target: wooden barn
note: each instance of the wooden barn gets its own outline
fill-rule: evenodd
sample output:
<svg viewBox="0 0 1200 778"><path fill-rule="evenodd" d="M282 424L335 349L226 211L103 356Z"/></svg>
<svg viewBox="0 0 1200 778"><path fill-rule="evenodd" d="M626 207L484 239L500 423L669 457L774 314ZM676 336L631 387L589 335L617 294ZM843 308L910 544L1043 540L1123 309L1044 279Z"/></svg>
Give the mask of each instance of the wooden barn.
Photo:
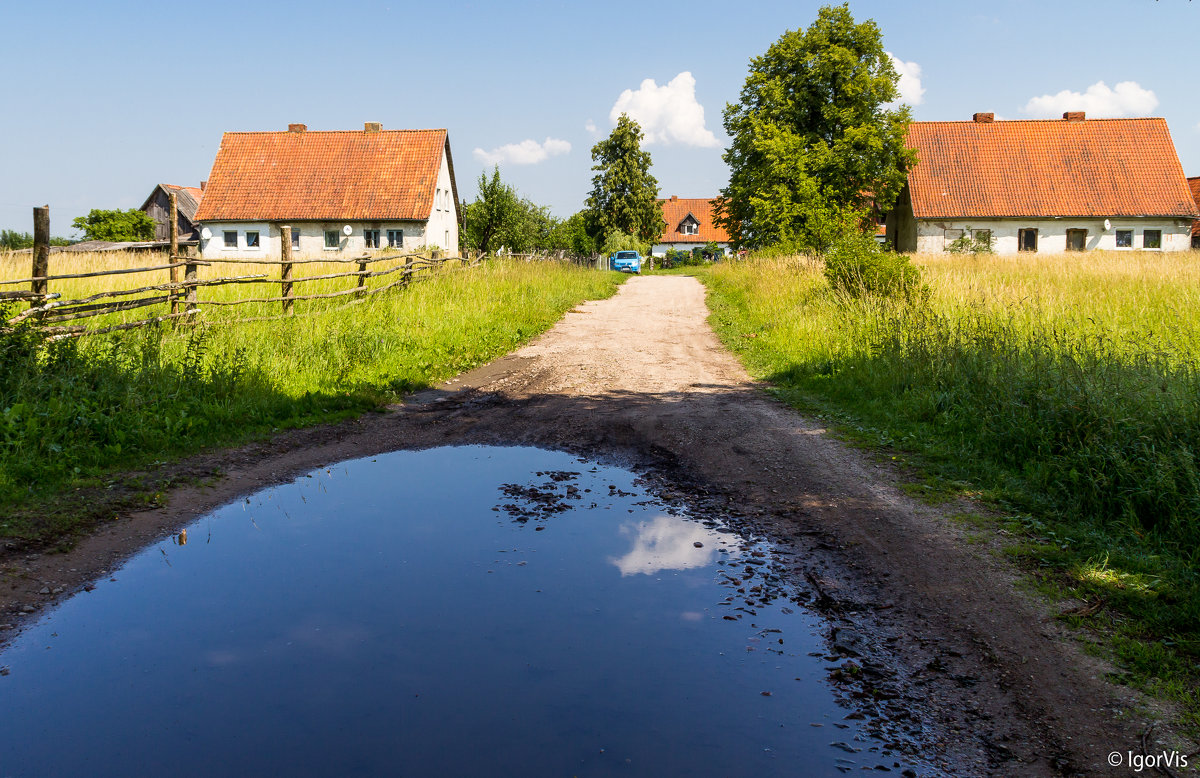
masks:
<svg viewBox="0 0 1200 778"><path fill-rule="evenodd" d="M203 196L204 186L203 181L200 188L166 184L158 184L140 208L152 218L155 224L154 240L159 241L169 240L169 193L174 192L177 196L178 238L181 242L200 241L200 228L195 222L195 216Z"/></svg>

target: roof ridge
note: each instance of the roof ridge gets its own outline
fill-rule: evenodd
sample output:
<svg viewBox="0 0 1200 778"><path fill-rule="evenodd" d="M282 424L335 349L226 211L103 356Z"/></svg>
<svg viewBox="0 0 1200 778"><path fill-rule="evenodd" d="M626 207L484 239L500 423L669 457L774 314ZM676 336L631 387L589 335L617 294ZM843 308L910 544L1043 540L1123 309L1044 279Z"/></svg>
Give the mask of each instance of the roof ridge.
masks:
<svg viewBox="0 0 1200 778"><path fill-rule="evenodd" d="M231 135L286 135L291 134L298 135L321 134L350 134L357 135L393 133L440 132L447 132L447 128L438 128L416 129L406 128L408 129L382 129L376 132L368 133L361 130L305 130L301 132L295 132L287 130L241 131L225 131L224 134Z"/></svg>
<svg viewBox="0 0 1200 778"><path fill-rule="evenodd" d="M1043 123L1059 125L1072 124L1088 124L1100 122L1156 121L1165 121L1165 117L1099 117L1097 118L1088 118L1077 122L1064 120L1060 118L1054 119L998 119L988 122L979 122L971 119L963 120L932 120L914 121L910 124L965 124L991 125L1021 123Z"/></svg>

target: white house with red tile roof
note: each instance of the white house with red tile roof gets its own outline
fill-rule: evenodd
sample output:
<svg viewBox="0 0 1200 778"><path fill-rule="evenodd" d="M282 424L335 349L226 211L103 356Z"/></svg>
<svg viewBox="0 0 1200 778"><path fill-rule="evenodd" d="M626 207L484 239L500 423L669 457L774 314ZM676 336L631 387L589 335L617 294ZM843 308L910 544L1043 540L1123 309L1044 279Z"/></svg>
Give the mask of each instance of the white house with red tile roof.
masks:
<svg viewBox="0 0 1200 778"><path fill-rule="evenodd" d="M694 248L702 248L710 242L715 242L722 251L728 251L729 237L724 229L713 223L714 205L712 199L698 198L681 198L674 196L668 199L659 200L663 213L664 222L663 233L658 242L652 246L651 253L656 256L664 256L669 249L680 251L690 251Z"/></svg>
<svg viewBox="0 0 1200 778"><path fill-rule="evenodd" d="M1200 177L1189 177L1188 182L1193 198L1196 203L1198 212L1200 209ZM1193 249L1200 249L1200 219L1192 222L1191 241L1191 245Z"/></svg>
<svg viewBox="0 0 1200 778"><path fill-rule="evenodd" d="M384 131L379 123L367 122L363 131L308 131L304 124L291 124L287 132L229 132L224 134L195 219L201 223L201 255L205 258L280 258L280 226L290 226L293 253L309 257L351 255L388 247L410 250L419 246L438 247L453 257L459 253L459 203L448 136L444 129Z"/></svg>
<svg viewBox="0 0 1200 778"><path fill-rule="evenodd" d="M907 137L918 158L896 205L887 218L887 241L904 252L938 253L967 232L992 240L996 254L1104 249L1177 251L1189 249L1193 218L1198 215L1165 121L1160 118L1087 120L1083 112L1067 112L1062 120L994 121L994 114L980 112L967 122L913 122Z"/></svg>

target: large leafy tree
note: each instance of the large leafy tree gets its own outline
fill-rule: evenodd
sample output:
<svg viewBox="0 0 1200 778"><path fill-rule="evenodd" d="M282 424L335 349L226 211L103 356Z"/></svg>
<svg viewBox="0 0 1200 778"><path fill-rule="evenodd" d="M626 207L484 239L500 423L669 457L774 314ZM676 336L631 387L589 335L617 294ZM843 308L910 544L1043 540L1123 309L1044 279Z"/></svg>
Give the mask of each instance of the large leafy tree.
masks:
<svg viewBox="0 0 1200 778"><path fill-rule="evenodd" d="M74 219L72 224L73 228L82 231L86 239L118 242L123 241L148 241L154 239L154 222L148 214L137 209L119 210L92 209L87 216Z"/></svg>
<svg viewBox="0 0 1200 778"><path fill-rule="evenodd" d="M640 148L644 134L637 122L623 113L611 134L593 147L593 187L586 201L586 216L589 233L598 243L614 230L633 236L644 242L653 241L662 235L663 220L661 208L658 202L658 181L650 174L651 156Z"/></svg>
<svg viewBox="0 0 1200 778"><path fill-rule="evenodd" d="M904 184L907 169L915 160L915 153L905 146L905 132L911 118L907 106L889 107L898 97L898 75L883 47L880 30L872 20L856 24L847 4L822 7L809 29L788 31L761 56L754 58L738 103L726 105L723 124L732 142L724 157L732 173L720 199L717 221L727 228L736 247L779 245L822 252L840 231L865 221L871 205L890 209Z"/></svg>
<svg viewBox="0 0 1200 778"><path fill-rule="evenodd" d="M490 179L485 172L480 174L478 185L479 195L475 201L465 206L463 213L464 238L466 245L470 248L485 252L498 250L502 246L518 252L525 249L524 221L526 216L523 205L515 189L502 181L497 165Z"/></svg>

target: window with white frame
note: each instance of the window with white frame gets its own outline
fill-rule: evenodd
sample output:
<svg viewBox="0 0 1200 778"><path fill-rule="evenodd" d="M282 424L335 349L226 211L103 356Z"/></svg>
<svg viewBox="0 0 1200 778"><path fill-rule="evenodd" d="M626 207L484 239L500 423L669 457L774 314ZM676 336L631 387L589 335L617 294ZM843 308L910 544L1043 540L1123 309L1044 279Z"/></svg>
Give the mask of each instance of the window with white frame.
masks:
<svg viewBox="0 0 1200 778"><path fill-rule="evenodd" d="M238 231L224 231L223 234L224 247L228 249L231 248L236 249L238 246Z"/></svg>
<svg viewBox="0 0 1200 778"><path fill-rule="evenodd" d="M364 233L365 247L371 249L380 248L380 230L376 229L364 229Z"/></svg>
<svg viewBox="0 0 1200 778"><path fill-rule="evenodd" d="M388 247L393 248L403 248L403 230L393 229L389 229L387 232L387 237Z"/></svg>
<svg viewBox="0 0 1200 778"><path fill-rule="evenodd" d="M324 246L326 250L337 249L340 247L340 230L324 230Z"/></svg>
<svg viewBox="0 0 1200 778"><path fill-rule="evenodd" d="M1133 242L1133 230L1130 229L1126 230L1116 230L1115 237L1115 244L1117 248L1132 248Z"/></svg>
<svg viewBox="0 0 1200 778"><path fill-rule="evenodd" d="M290 230L291 245L293 249L299 249L300 245L300 235L301 229L293 226Z"/></svg>
<svg viewBox="0 0 1200 778"><path fill-rule="evenodd" d="M260 248L260 235L259 231L246 231L246 249L256 249Z"/></svg>

